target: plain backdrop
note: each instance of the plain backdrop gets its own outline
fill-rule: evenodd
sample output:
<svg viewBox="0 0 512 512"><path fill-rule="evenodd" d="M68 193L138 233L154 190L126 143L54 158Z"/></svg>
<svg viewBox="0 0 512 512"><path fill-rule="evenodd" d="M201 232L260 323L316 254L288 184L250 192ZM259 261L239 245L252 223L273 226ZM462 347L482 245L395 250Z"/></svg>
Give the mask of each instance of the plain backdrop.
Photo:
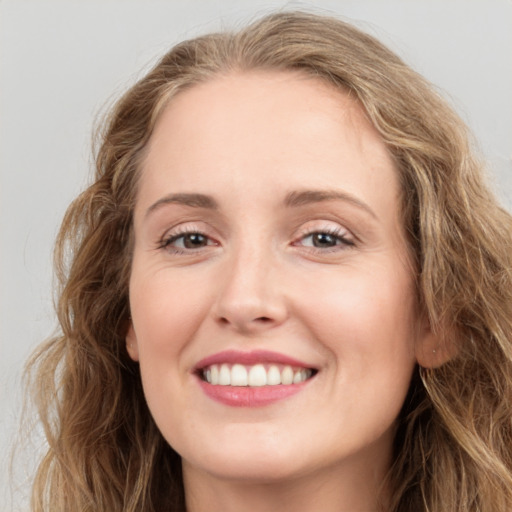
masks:
<svg viewBox="0 0 512 512"><path fill-rule="evenodd" d="M506 207L512 207L512 0L341 0L306 2L239 0L101 0L0 0L0 381L0 509L21 510L28 489L23 471L17 473L13 497L6 480L9 449L18 430L21 398L21 368L31 350L54 329L51 253L54 239L65 208L88 181L91 159L91 134L96 117L169 47L180 40L213 30L238 26L277 8L304 8L314 12L338 15L354 22L389 45L417 70L437 85L473 130L488 161L495 189ZM28 453L28 465L36 459L36 451ZM23 455L16 455L17 467L21 466Z"/></svg>

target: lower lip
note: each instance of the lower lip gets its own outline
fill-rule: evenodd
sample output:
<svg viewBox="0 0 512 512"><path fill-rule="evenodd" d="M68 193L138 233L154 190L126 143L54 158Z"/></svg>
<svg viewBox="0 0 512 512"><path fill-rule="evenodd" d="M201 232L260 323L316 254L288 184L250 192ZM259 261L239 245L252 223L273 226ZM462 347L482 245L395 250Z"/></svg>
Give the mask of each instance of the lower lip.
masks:
<svg viewBox="0 0 512 512"><path fill-rule="evenodd" d="M199 383L202 389L207 396L212 399L223 404L234 407L260 407L274 403L292 396L301 391L309 383L310 379L302 383L290 385L282 385L255 387L245 387L213 385L199 379Z"/></svg>

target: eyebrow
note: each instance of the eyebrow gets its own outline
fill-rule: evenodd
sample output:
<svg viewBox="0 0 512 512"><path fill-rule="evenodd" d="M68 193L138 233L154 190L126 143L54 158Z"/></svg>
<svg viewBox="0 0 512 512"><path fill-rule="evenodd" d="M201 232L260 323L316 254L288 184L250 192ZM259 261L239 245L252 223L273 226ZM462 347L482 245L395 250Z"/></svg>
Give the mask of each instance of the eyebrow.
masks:
<svg viewBox="0 0 512 512"><path fill-rule="evenodd" d="M177 204L197 208L202 208L214 210L218 209L218 205L214 198L208 195L196 193L180 193L176 194L170 194L165 196L154 203L147 209L145 216L147 216L164 205L173 204Z"/></svg>
<svg viewBox="0 0 512 512"><path fill-rule="evenodd" d="M352 205L364 211L375 219L378 219L376 215L368 205L356 197L346 192L327 190L305 190L301 191L294 191L287 194L284 204L288 207L297 207L326 201L339 200L350 203Z"/></svg>
<svg viewBox="0 0 512 512"><path fill-rule="evenodd" d="M326 201L339 200L349 203L366 212L372 217L376 219L377 217L371 208L365 203L351 194L344 192L328 190L305 190L301 191L292 191L286 195L284 202L285 207L293 208ZM158 200L147 209L145 216L147 216L164 205L177 204L195 208L203 208L213 210L219 209L218 204L213 197L205 194L193 193L180 193L176 194L169 194Z"/></svg>

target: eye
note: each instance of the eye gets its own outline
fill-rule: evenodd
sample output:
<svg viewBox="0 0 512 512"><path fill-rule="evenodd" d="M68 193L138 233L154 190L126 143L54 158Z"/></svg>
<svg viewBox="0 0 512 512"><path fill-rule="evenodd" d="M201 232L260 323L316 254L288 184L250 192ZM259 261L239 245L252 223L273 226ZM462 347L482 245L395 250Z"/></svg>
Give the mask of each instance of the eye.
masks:
<svg viewBox="0 0 512 512"><path fill-rule="evenodd" d="M208 245L208 237L200 233L188 233L172 237L171 239L167 241L167 245L171 245L182 248L187 249L195 249L203 247Z"/></svg>
<svg viewBox="0 0 512 512"><path fill-rule="evenodd" d="M308 235L302 239L303 245L307 246L311 246L317 248L327 248L334 247L340 244L340 238L335 235L328 233L319 232Z"/></svg>
<svg viewBox="0 0 512 512"><path fill-rule="evenodd" d="M215 241L206 235L200 232L191 231L189 232L182 232L173 234L165 238L160 242L159 247L175 253L193 252L209 246L218 245Z"/></svg>
<svg viewBox="0 0 512 512"><path fill-rule="evenodd" d="M327 229L311 231L301 236L293 245L310 248L313 250L330 250L343 249L343 247L351 246L355 245L348 232L340 228L335 228L331 229Z"/></svg>

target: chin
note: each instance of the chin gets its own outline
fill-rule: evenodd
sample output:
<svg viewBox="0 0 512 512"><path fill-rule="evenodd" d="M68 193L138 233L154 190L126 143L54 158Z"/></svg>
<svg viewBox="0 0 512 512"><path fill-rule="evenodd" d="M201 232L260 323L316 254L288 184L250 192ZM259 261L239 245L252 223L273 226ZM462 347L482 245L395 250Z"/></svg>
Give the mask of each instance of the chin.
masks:
<svg viewBox="0 0 512 512"><path fill-rule="evenodd" d="M196 446L188 453L183 453L182 457L184 468L188 464L219 479L227 480L250 481L254 483L269 483L292 479L308 472L309 465L304 457L305 453L284 443L282 437L274 437L269 443L257 436L249 436L244 438L232 438L232 443L225 443L215 442L210 444L206 443L200 447Z"/></svg>
<svg viewBox="0 0 512 512"><path fill-rule="evenodd" d="M308 472L290 460L283 460L279 458L275 458L270 454L265 454L260 457L250 460L238 456L217 458L214 463L210 464L203 460L199 469L217 479L230 481L249 482L252 484L269 484L292 480ZM184 459L184 468L188 463Z"/></svg>

